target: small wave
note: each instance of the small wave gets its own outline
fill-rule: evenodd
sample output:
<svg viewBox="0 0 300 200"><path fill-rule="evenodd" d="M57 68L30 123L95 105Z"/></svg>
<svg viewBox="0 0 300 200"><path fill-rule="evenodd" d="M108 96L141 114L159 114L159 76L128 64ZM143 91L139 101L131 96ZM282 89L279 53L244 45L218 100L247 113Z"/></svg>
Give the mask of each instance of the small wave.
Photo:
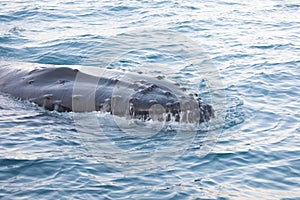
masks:
<svg viewBox="0 0 300 200"><path fill-rule="evenodd" d="M231 97L227 100L226 109L225 120L223 129L228 129L244 122L245 120L245 113L243 109L243 101L237 97Z"/></svg>
<svg viewBox="0 0 300 200"><path fill-rule="evenodd" d="M248 48L254 48L261 49L265 50L263 49L278 49L287 48L285 47L289 48L292 44L270 44L266 45L253 45Z"/></svg>
<svg viewBox="0 0 300 200"><path fill-rule="evenodd" d="M126 6L117 6L109 8L110 11L116 11L114 12L122 11L120 12L125 11L123 12L128 11L132 11L138 9L138 7Z"/></svg>

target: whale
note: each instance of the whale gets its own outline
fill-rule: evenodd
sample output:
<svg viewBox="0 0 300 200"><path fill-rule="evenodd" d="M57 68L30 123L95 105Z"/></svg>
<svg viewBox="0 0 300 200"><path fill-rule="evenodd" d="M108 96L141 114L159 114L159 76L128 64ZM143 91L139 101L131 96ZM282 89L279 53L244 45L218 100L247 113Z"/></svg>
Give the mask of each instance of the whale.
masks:
<svg viewBox="0 0 300 200"><path fill-rule="evenodd" d="M197 123L207 122L214 117L214 110L211 104L206 103L200 98L201 94L189 93L187 89L161 75L157 76L145 75L143 73L127 72L112 69L97 67L93 67L58 65L18 62L0 61L0 93L7 94L12 97L18 99L31 102L47 110L61 112L91 112L96 111L103 112L107 112L114 115L147 121L147 120L170 121Z"/></svg>

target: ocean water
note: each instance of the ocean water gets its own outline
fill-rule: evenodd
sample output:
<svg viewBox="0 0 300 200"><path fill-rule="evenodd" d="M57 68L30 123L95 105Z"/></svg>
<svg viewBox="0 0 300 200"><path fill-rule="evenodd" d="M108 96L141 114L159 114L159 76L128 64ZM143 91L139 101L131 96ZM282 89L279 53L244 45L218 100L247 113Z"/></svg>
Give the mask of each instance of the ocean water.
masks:
<svg viewBox="0 0 300 200"><path fill-rule="evenodd" d="M216 108L217 118L207 125L198 129L173 124L162 130L159 124L148 123L126 129L122 119L115 119L111 116L99 113L59 113L46 111L32 104L14 99L5 94L0 94L0 199L300 199L300 95L300 2L293 0L239 1L233 0L199 1L195 0L95 1L41 1L26 0L22 1L0 1L0 60L46 64L107 67L137 72L155 76L161 75L178 82L193 91L199 91L201 97Z"/></svg>

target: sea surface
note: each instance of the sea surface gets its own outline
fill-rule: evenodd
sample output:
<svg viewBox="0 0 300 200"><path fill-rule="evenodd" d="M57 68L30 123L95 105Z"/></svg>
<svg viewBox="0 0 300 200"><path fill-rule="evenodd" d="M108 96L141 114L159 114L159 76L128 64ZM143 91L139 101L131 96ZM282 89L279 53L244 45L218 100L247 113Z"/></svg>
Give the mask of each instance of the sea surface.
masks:
<svg viewBox="0 0 300 200"><path fill-rule="evenodd" d="M300 199L300 27L300 0L256 0L252 1L240 0L184 0L161 0L123 1L119 0L85 1L81 0L61 1L40 0L2 1L0 3L0 59L5 61L60 65L92 66L131 71L153 76L163 76L184 86L190 91L199 93L203 100L213 105L217 116L210 123L197 128L179 124L162 124L147 122L131 122L139 126L125 127L126 122L103 113L60 113L47 111L32 104L15 99L5 94L0 94L0 199L170 199Z"/></svg>

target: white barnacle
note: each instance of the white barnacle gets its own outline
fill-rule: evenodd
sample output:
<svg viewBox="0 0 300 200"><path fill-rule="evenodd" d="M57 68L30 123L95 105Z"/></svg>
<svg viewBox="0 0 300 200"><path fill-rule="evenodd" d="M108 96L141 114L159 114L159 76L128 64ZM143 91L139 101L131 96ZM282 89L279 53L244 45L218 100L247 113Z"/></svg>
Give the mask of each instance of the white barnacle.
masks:
<svg viewBox="0 0 300 200"><path fill-rule="evenodd" d="M150 100L149 103L153 105L158 103L158 101L156 100Z"/></svg>
<svg viewBox="0 0 300 200"><path fill-rule="evenodd" d="M55 111L59 111L62 101L63 100L57 100L53 101L54 105L54 109Z"/></svg>
<svg viewBox="0 0 300 200"><path fill-rule="evenodd" d="M54 96L53 95L53 94L46 94L42 96L44 99L49 99Z"/></svg>
<svg viewBox="0 0 300 200"><path fill-rule="evenodd" d="M76 100L80 100L78 99L82 98L82 95L72 95L72 98Z"/></svg>

